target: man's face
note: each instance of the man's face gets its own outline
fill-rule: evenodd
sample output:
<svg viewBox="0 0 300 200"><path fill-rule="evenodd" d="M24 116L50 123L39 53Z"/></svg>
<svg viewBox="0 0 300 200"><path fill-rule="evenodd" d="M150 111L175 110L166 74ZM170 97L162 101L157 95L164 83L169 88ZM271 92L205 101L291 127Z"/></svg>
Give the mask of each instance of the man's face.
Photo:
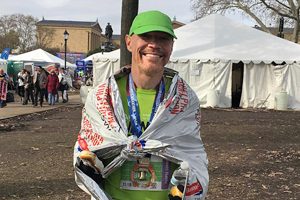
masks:
<svg viewBox="0 0 300 200"><path fill-rule="evenodd" d="M150 76L156 73L154 72L159 72L163 71L164 66L168 63L173 47L173 38L169 34L161 32L150 32L144 34L138 35L126 36L126 40L127 48L132 54L132 67L138 67L140 72L143 72Z"/></svg>
<svg viewBox="0 0 300 200"><path fill-rule="evenodd" d="M37 74L38 73L42 72L41 71L41 70L38 66L36 69Z"/></svg>

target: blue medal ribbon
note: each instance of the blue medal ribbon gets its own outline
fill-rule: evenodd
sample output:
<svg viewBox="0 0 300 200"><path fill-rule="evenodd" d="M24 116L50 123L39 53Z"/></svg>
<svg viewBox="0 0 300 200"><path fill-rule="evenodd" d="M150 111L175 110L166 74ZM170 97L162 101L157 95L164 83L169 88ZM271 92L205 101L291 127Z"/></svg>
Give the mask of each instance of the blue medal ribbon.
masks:
<svg viewBox="0 0 300 200"><path fill-rule="evenodd" d="M137 98L135 86L132 77L131 72L128 77L127 85L126 87L127 97L127 101L129 110L131 126L131 130L132 134L138 136L136 137L140 137L142 133L141 118L140 120L139 106ZM165 92L165 85L163 79L162 79L160 83L158 91L156 93L155 99L152 108L152 110L149 121L149 125L151 123L155 115L160 103L163 101Z"/></svg>

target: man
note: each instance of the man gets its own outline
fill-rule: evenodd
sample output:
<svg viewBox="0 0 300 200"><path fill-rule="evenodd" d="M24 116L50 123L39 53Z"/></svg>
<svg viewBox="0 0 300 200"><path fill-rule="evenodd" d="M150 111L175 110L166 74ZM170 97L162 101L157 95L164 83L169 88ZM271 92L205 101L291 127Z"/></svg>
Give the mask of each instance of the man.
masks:
<svg viewBox="0 0 300 200"><path fill-rule="evenodd" d="M28 104L28 100L30 99L33 106L34 104L34 97L33 90L32 75L31 77L30 71L29 71L25 69L24 70L25 74L24 75L24 91L25 89L24 94L23 105L27 105Z"/></svg>
<svg viewBox="0 0 300 200"><path fill-rule="evenodd" d="M166 15L158 11L147 11L136 16L131 26L129 34L125 37L127 48L132 54L132 65L126 67L93 90L89 92L83 112L82 125L74 151L74 161L77 184L85 191L92 195L92 199L137 200L152 200L185 199L195 200L204 199L208 188L208 181L207 158L200 136L200 107L198 98L184 80L179 77L176 71L165 68L169 60L172 50L175 36L170 18ZM171 176L174 184L176 177L172 177L173 172L181 163L187 163L185 170L188 170L187 182L175 191L169 187Z"/></svg>
<svg viewBox="0 0 300 200"><path fill-rule="evenodd" d="M17 77L18 85L18 95L20 96L21 100L22 104L23 102L23 100L25 92L24 83L25 73L25 69L23 69L18 73Z"/></svg>
<svg viewBox="0 0 300 200"><path fill-rule="evenodd" d="M62 93L62 97L63 101L61 102L65 103L68 102L68 96L67 91L69 88L67 80L67 75L65 69L61 68L59 71L58 77L59 79L59 91L63 92ZM57 99L58 101L58 98Z"/></svg>
<svg viewBox="0 0 300 200"><path fill-rule="evenodd" d="M43 106L43 102L44 96L46 96L47 92L46 85L47 87L48 77L47 79L48 74L46 72L42 67L43 66L37 66L36 68L35 66L35 71L33 75L34 93L34 106L37 106L39 100L40 104L40 108L41 107ZM48 100L46 97L46 101Z"/></svg>

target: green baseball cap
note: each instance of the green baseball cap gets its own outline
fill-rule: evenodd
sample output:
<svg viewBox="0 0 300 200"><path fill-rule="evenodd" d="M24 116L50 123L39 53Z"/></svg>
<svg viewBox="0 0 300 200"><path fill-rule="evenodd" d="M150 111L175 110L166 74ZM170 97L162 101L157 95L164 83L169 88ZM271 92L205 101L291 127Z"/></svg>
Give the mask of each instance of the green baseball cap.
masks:
<svg viewBox="0 0 300 200"><path fill-rule="evenodd" d="M159 11L148 11L140 13L136 16L132 23L129 33L129 35L137 34L137 35L149 32L155 31L159 31L164 32L172 36L172 37L177 39L177 38L174 33L172 23L170 18L165 14Z"/></svg>

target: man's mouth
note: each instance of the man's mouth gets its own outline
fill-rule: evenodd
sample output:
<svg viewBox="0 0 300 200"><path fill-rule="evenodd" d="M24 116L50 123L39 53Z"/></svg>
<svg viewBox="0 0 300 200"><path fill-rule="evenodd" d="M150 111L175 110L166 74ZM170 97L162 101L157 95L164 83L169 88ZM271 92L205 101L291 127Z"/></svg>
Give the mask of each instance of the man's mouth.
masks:
<svg viewBox="0 0 300 200"><path fill-rule="evenodd" d="M145 52L145 54L143 51L142 55L150 58L160 58L164 56L161 54L153 53L149 53Z"/></svg>

